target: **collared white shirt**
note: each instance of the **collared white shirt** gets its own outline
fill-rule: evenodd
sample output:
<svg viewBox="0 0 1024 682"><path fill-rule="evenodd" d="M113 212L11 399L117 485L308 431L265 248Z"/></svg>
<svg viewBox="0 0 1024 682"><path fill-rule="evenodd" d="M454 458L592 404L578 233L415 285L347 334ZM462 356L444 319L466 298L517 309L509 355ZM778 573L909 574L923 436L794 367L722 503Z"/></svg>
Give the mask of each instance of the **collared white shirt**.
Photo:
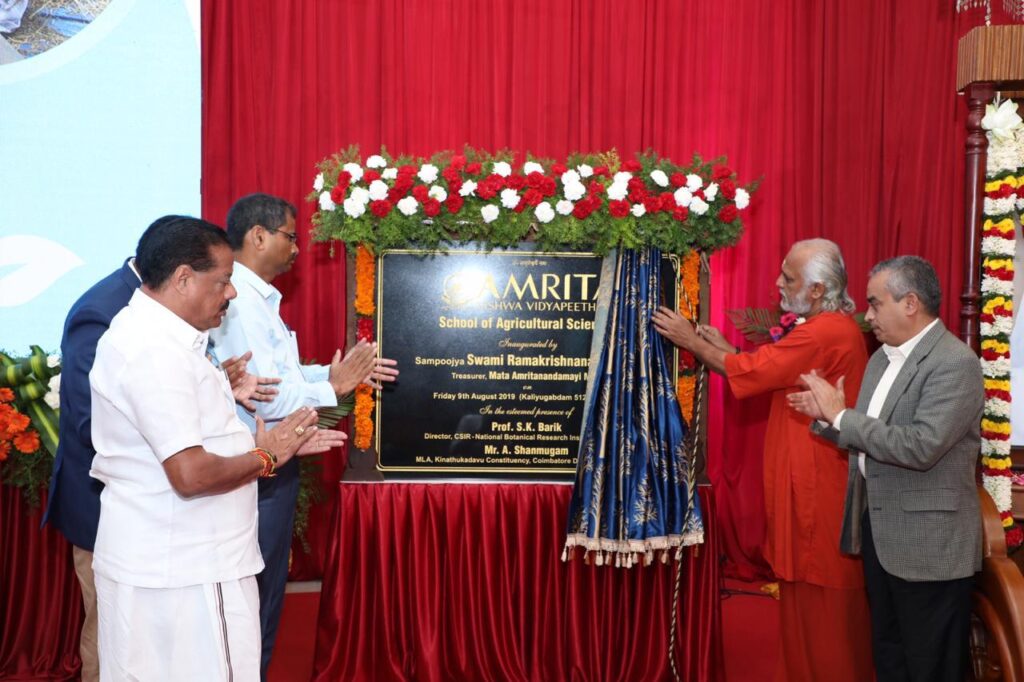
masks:
<svg viewBox="0 0 1024 682"><path fill-rule="evenodd" d="M877 418L881 411L890 390L897 376L915 347L921 340L938 322L938 317L916 335L896 348L884 343L882 349L888 358L889 362L872 395L866 413L870 417ZM865 469L866 455L862 452L858 452L858 467L862 477L866 477ZM844 410L835 417L834 426L839 431Z"/></svg>
<svg viewBox="0 0 1024 682"><path fill-rule="evenodd" d="M263 565L257 542L257 485L255 481L225 493L183 499L172 487L161 463L186 448L200 446L214 455L227 457L242 454L255 447L251 433L236 415L229 382L206 358L207 337L139 288L100 339L90 377L92 401L92 438L96 453L90 474L105 484L93 564L96 573L116 582L147 588L174 588L243 578L261 572Z"/></svg>
<svg viewBox="0 0 1024 682"><path fill-rule="evenodd" d="M235 261L232 282L238 295L231 303L221 325L210 332L217 357L222 361L252 351L252 357L247 368L250 373L260 376L280 378L279 392L270 403L257 403L257 414L268 423L282 419L301 407L336 406L338 400L328 380L329 367L321 365L301 365L295 334L291 332L280 317L281 292L244 265ZM254 431L256 418L239 405L239 416Z"/></svg>

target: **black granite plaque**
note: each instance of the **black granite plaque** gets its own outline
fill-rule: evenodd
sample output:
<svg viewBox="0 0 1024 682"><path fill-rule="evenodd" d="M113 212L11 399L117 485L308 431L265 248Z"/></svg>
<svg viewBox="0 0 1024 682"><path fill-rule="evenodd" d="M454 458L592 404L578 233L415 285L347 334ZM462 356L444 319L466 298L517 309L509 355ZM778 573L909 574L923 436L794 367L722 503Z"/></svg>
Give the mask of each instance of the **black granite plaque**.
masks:
<svg viewBox="0 0 1024 682"><path fill-rule="evenodd" d="M398 360L401 374L398 382L381 393L377 406L376 446L379 469L390 477L458 477L570 479L575 470L602 258L588 253L535 252L528 243L518 249L483 252L471 246L440 253L409 250L385 251L378 259L378 337L381 355ZM668 281L675 295L673 268L669 267Z"/></svg>

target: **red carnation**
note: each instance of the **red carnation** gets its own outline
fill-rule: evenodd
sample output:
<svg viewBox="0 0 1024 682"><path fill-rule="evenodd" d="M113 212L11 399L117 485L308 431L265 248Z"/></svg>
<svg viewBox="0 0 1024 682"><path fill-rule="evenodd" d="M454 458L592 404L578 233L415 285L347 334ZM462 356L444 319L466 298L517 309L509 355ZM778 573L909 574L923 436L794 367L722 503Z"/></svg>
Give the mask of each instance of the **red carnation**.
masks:
<svg viewBox="0 0 1024 682"><path fill-rule="evenodd" d="M557 191L557 183L553 178L545 177L544 182L541 187L541 191L545 197L551 197L555 195Z"/></svg>
<svg viewBox="0 0 1024 682"><path fill-rule="evenodd" d="M428 197L423 202L423 206L424 214L429 217L435 217L440 213L441 205L439 201L432 197Z"/></svg>
<svg viewBox="0 0 1024 682"><path fill-rule="evenodd" d="M467 161L466 157L462 155L454 155L451 160L450 167L457 170L462 168L466 165Z"/></svg>
<svg viewBox="0 0 1024 682"><path fill-rule="evenodd" d="M1015 525L1006 530L1006 542L1009 548L1014 548L1024 543L1024 530L1019 526Z"/></svg>
<svg viewBox="0 0 1024 682"><path fill-rule="evenodd" d="M407 164L398 168L398 176L411 176L416 175L418 170L416 166Z"/></svg>
<svg viewBox="0 0 1024 682"><path fill-rule="evenodd" d="M531 188L524 193L521 203L531 207L536 206L543 200L543 195L539 190Z"/></svg>
<svg viewBox="0 0 1024 682"><path fill-rule="evenodd" d="M626 160L622 165L622 170L629 172L637 172L642 169L642 165L638 161L634 160Z"/></svg>
<svg viewBox="0 0 1024 682"><path fill-rule="evenodd" d="M526 186L527 183L526 178L520 175L513 174L506 178L505 182L507 186L514 189L518 191L519 190Z"/></svg>
<svg viewBox="0 0 1024 682"><path fill-rule="evenodd" d="M379 172L373 169L367 169L364 173L363 177L364 183L368 184L376 180L380 179L381 175Z"/></svg>
<svg viewBox="0 0 1024 682"><path fill-rule="evenodd" d="M405 193L397 187L396 187L389 190L387 194L387 200L393 203L397 203L402 197L403 199Z"/></svg>
<svg viewBox="0 0 1024 682"><path fill-rule="evenodd" d="M631 202L636 203L643 203L648 195L646 188L641 187L636 189L630 190L629 195L628 195Z"/></svg>
<svg viewBox="0 0 1024 682"><path fill-rule="evenodd" d="M608 211L611 216L618 218L629 216L630 208L629 202L622 200L613 200L608 202Z"/></svg>
<svg viewBox="0 0 1024 682"><path fill-rule="evenodd" d="M389 214L393 207L392 203L386 200L377 200L370 203L370 211L379 218L385 217Z"/></svg>
<svg viewBox="0 0 1024 682"><path fill-rule="evenodd" d="M725 179L719 183L719 190L721 195L727 199L734 200L736 189L735 183L731 180Z"/></svg>
<svg viewBox="0 0 1024 682"><path fill-rule="evenodd" d="M580 220L582 220L589 216L591 212L589 202L582 200L575 204L573 211L573 216Z"/></svg>
<svg viewBox="0 0 1024 682"><path fill-rule="evenodd" d="M733 173L728 167L720 165L716 165L713 169L712 174L712 180L720 180L725 179L731 177Z"/></svg>
<svg viewBox="0 0 1024 682"><path fill-rule="evenodd" d="M654 213L660 210L663 202L659 196L651 195L644 198L642 202L647 213Z"/></svg>
<svg viewBox="0 0 1024 682"><path fill-rule="evenodd" d="M448 196L445 205L449 213L456 214L460 211L464 204L464 200L459 194L453 193Z"/></svg>
<svg viewBox="0 0 1024 682"><path fill-rule="evenodd" d="M520 200L517 204L512 210L517 213L521 213L527 208L527 204L524 200Z"/></svg>
<svg viewBox="0 0 1024 682"><path fill-rule="evenodd" d="M425 185L416 185L412 190L412 194L420 203L424 203L429 196L429 188Z"/></svg>
<svg viewBox="0 0 1024 682"><path fill-rule="evenodd" d="M542 187L546 179L546 178L541 172L533 171L526 176L526 183L529 187L538 188Z"/></svg>
<svg viewBox="0 0 1024 682"><path fill-rule="evenodd" d="M738 212L734 204L728 204L719 209L718 216L720 220L726 223L731 223L736 219Z"/></svg>
<svg viewBox="0 0 1024 682"><path fill-rule="evenodd" d="M599 195L605 192L605 186L600 182L595 180L590 182L587 190L589 195Z"/></svg>
<svg viewBox="0 0 1024 682"><path fill-rule="evenodd" d="M627 189L631 191L638 189L645 189L644 181L640 178L636 177L631 177L627 182Z"/></svg>
<svg viewBox="0 0 1024 682"><path fill-rule="evenodd" d="M669 179L672 186L677 188L682 187L686 185L686 176L681 172L676 172L671 175Z"/></svg>
<svg viewBox="0 0 1024 682"><path fill-rule="evenodd" d="M340 171L337 181L337 186L340 186L346 189L350 184L352 178L351 174L347 171Z"/></svg>
<svg viewBox="0 0 1024 682"><path fill-rule="evenodd" d="M331 189L330 196L332 200L335 204L340 204L345 200L346 186L338 185Z"/></svg>
<svg viewBox="0 0 1024 682"><path fill-rule="evenodd" d="M374 337L374 333L373 318L369 317L359 317L357 320L357 340L361 340L372 341Z"/></svg>
<svg viewBox="0 0 1024 682"><path fill-rule="evenodd" d="M452 166L450 166L440 173L444 179L450 184L458 182L461 183L461 177L457 169Z"/></svg>
<svg viewBox="0 0 1024 682"><path fill-rule="evenodd" d="M683 222L688 219L688 207L678 206L673 210L673 214L672 216L676 221Z"/></svg>
<svg viewBox="0 0 1024 682"><path fill-rule="evenodd" d="M491 179L495 176L491 176L480 181L476 189L476 195L485 200L489 200L495 196L500 188L500 184L496 183Z"/></svg>
<svg viewBox="0 0 1024 682"><path fill-rule="evenodd" d="M610 175L608 168L605 166L599 166L593 169L593 175L600 176L609 177Z"/></svg>
<svg viewBox="0 0 1024 682"><path fill-rule="evenodd" d="M480 162L475 162L467 165L465 169L465 173L472 175L478 174L482 171L482 166Z"/></svg>
<svg viewBox="0 0 1024 682"><path fill-rule="evenodd" d="M557 175L560 176L568 170L566 165L559 163L555 163L552 167L552 172Z"/></svg>
<svg viewBox="0 0 1024 682"><path fill-rule="evenodd" d="M677 205L674 196L673 192L663 192L660 196L661 211L671 211L675 209Z"/></svg>

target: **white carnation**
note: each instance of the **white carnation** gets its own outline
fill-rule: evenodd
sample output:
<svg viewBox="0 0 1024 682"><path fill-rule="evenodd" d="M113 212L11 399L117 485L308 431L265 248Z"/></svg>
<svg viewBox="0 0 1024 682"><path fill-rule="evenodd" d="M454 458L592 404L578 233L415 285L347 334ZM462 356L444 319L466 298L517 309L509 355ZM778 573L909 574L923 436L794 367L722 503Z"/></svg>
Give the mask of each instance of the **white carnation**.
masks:
<svg viewBox="0 0 1024 682"><path fill-rule="evenodd" d="M555 213L550 204L546 202L542 202L535 207L534 214L540 223L548 223L555 217Z"/></svg>
<svg viewBox="0 0 1024 682"><path fill-rule="evenodd" d="M660 187L667 187L669 184L669 179L665 172L659 169L656 169L649 174L653 182Z"/></svg>
<svg viewBox="0 0 1024 682"><path fill-rule="evenodd" d="M993 277L983 277L981 283L981 293L988 294L1000 295L1009 297L1013 297L1013 282L1003 280Z"/></svg>
<svg viewBox="0 0 1024 682"><path fill-rule="evenodd" d="M51 369L55 368L60 367L61 361L61 357L57 354L51 354L47 356L47 367Z"/></svg>
<svg viewBox="0 0 1024 682"><path fill-rule="evenodd" d="M319 196L319 206L321 211L332 211L336 209L336 205L332 199L329 191L323 191Z"/></svg>
<svg viewBox="0 0 1024 682"><path fill-rule="evenodd" d="M385 168L387 164L386 160L382 156L378 155L373 155L366 160L366 166L369 168Z"/></svg>
<svg viewBox="0 0 1024 682"><path fill-rule="evenodd" d="M362 167L355 163L351 162L343 165L342 169L350 174L352 182L356 182L362 178L363 172Z"/></svg>
<svg viewBox="0 0 1024 682"><path fill-rule="evenodd" d="M520 200L520 197L515 189L507 188L501 191L500 196L501 202L504 207L508 209L514 209L518 204Z"/></svg>
<svg viewBox="0 0 1024 682"><path fill-rule="evenodd" d="M628 190L626 183L613 182L613 184L608 188L607 193L609 199L616 200L623 200L627 194Z"/></svg>
<svg viewBox="0 0 1024 682"><path fill-rule="evenodd" d="M990 216L1001 215L1011 213L1015 206L1015 195L1009 195L1011 196L994 199L986 197L983 200L983 214Z"/></svg>
<svg viewBox="0 0 1024 682"><path fill-rule="evenodd" d="M626 184L633 177L631 172L621 171L616 173L613 177L613 183L619 183Z"/></svg>
<svg viewBox="0 0 1024 682"><path fill-rule="evenodd" d="M734 200L737 210L744 210L749 204L749 193L745 190L739 187L735 192Z"/></svg>
<svg viewBox="0 0 1024 682"><path fill-rule="evenodd" d="M380 173L383 179L389 180L393 180L397 178L398 171L397 168L387 168Z"/></svg>
<svg viewBox="0 0 1024 682"><path fill-rule="evenodd" d="M990 236L982 238L981 250L983 254L989 255L1008 256L1012 257L1015 252L1015 241L1001 237Z"/></svg>
<svg viewBox="0 0 1024 682"><path fill-rule="evenodd" d="M467 180L461 187L459 191L459 195L463 197L467 197L473 195L477 187L477 183L472 180Z"/></svg>
<svg viewBox="0 0 1024 682"><path fill-rule="evenodd" d="M559 214L564 215L570 215L574 209L574 205L571 201L563 199L557 202L555 209Z"/></svg>
<svg viewBox="0 0 1024 682"><path fill-rule="evenodd" d="M577 183L567 184L564 188L564 194L566 198L571 201L576 201L582 198L586 194L586 189L582 183L576 182Z"/></svg>
<svg viewBox="0 0 1024 682"><path fill-rule="evenodd" d="M59 409L60 403L59 393L60 381L60 374L50 377L48 384L48 391L44 396L44 401L51 409L55 410Z"/></svg>
<svg viewBox="0 0 1024 682"><path fill-rule="evenodd" d="M692 193L685 187L680 187L674 192L673 197L678 207L689 207L691 202L693 199Z"/></svg>
<svg viewBox="0 0 1024 682"><path fill-rule="evenodd" d="M413 196L406 196L397 202L396 206L401 213L406 216L411 216L415 214L418 208L418 202Z"/></svg>
<svg viewBox="0 0 1024 682"><path fill-rule="evenodd" d="M366 204L352 197L348 197L343 203L343 209L346 215L353 219L361 217L365 212L366 208Z"/></svg>
<svg viewBox="0 0 1024 682"><path fill-rule="evenodd" d="M562 174L560 178L564 186L567 186L580 183L581 178L581 174L575 170L569 169Z"/></svg>
<svg viewBox="0 0 1024 682"><path fill-rule="evenodd" d="M318 192L322 190L324 186L324 177L323 173L318 173L314 180L313 187L314 191Z"/></svg>
<svg viewBox="0 0 1024 682"><path fill-rule="evenodd" d="M698 215L703 215L707 212L709 207L707 203L698 197L694 197L690 203L689 210Z"/></svg>
<svg viewBox="0 0 1024 682"><path fill-rule="evenodd" d="M717 183L710 183L704 191L705 197L708 202L713 202L718 193L719 188Z"/></svg>
<svg viewBox="0 0 1024 682"><path fill-rule="evenodd" d="M437 185L432 185L428 192L428 196L429 196L435 199L439 202L444 202L447 198L447 193L445 189Z"/></svg>
<svg viewBox="0 0 1024 682"><path fill-rule="evenodd" d="M641 217L646 213L646 209L644 205L640 203L631 205L631 213L636 217Z"/></svg>
<svg viewBox="0 0 1024 682"><path fill-rule="evenodd" d="M438 168L431 164L423 164L418 171L417 176L423 183L429 184L434 182L438 176Z"/></svg>
<svg viewBox="0 0 1024 682"><path fill-rule="evenodd" d="M481 207L481 215L485 223L490 223L497 219L499 214L499 210L497 206L489 204Z"/></svg>
<svg viewBox="0 0 1024 682"><path fill-rule="evenodd" d="M503 161L493 162L493 173L499 176L503 177L507 177L511 174L512 170L510 164Z"/></svg>
<svg viewBox="0 0 1024 682"><path fill-rule="evenodd" d="M352 188L349 194L351 199L353 199L361 203L365 206L370 201L370 192L364 187L357 187Z"/></svg>
<svg viewBox="0 0 1024 682"><path fill-rule="evenodd" d="M387 184L381 180L378 179L373 181L370 185L368 192L369 199L375 201L382 200L387 197L389 189Z"/></svg>
<svg viewBox="0 0 1024 682"><path fill-rule="evenodd" d="M577 167L579 174L582 178L587 178L593 176L593 169L590 165L582 164Z"/></svg>
<svg viewBox="0 0 1024 682"><path fill-rule="evenodd" d="M686 188L691 192L696 192L703 184L703 180L699 175L695 174L688 174L686 177Z"/></svg>
<svg viewBox="0 0 1024 682"><path fill-rule="evenodd" d="M524 164L523 169L523 174L527 175L532 172L536 172L543 173L544 171L543 167L541 164L531 161L529 161Z"/></svg>

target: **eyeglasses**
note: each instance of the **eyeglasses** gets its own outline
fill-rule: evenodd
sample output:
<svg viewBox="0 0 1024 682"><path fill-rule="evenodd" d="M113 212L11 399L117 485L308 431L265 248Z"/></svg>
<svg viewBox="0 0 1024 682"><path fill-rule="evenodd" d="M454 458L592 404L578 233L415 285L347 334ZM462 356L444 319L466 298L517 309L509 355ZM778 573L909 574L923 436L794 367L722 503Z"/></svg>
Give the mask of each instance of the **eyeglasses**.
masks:
<svg viewBox="0 0 1024 682"><path fill-rule="evenodd" d="M276 228L263 228L270 232L279 234L286 237L289 241L293 244L297 243L297 233L289 233Z"/></svg>

